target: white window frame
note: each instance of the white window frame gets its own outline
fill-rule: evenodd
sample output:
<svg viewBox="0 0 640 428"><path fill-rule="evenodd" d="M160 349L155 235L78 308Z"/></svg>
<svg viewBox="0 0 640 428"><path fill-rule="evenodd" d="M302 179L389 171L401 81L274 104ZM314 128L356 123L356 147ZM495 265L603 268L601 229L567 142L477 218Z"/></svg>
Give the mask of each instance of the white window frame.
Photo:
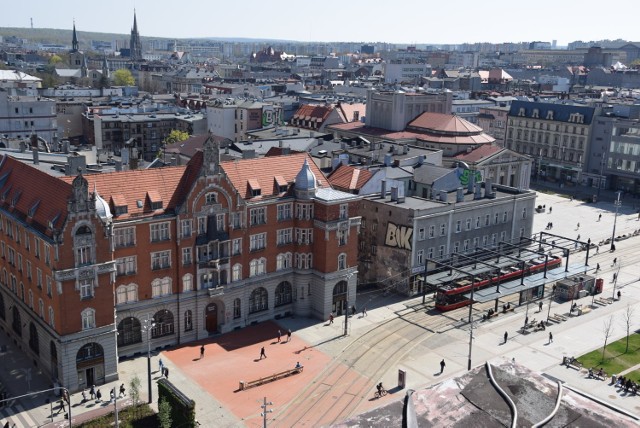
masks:
<svg viewBox="0 0 640 428"><path fill-rule="evenodd" d="M160 223L156 223L150 224L150 242L157 242L166 241L171 239L170 232L170 222L164 222Z"/></svg>
<svg viewBox="0 0 640 428"><path fill-rule="evenodd" d="M95 310L92 308L87 308L81 312L82 324L82 330L86 330L95 328L96 327L95 314Z"/></svg>

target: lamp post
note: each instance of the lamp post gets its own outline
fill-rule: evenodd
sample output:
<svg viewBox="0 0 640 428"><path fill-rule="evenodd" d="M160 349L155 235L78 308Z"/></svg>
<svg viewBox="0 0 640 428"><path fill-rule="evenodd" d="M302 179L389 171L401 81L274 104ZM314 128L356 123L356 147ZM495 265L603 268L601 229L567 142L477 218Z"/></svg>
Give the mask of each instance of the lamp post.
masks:
<svg viewBox="0 0 640 428"><path fill-rule="evenodd" d="M264 399L263 403L260 407L264 410L261 412L261 416L263 416L263 428L267 428L267 415L268 413L272 413L273 411L272 409L268 409L268 405L269 406L274 404L271 402L267 402L267 400L265 396Z"/></svg>
<svg viewBox="0 0 640 428"><path fill-rule="evenodd" d="M152 403L152 388L151 365L151 358L150 341L150 337L151 329L155 326L155 322L152 322L148 315L144 322L145 323L144 328L145 332L146 330L147 336L148 351L147 358L148 382L148 404Z"/></svg>
<svg viewBox="0 0 640 428"><path fill-rule="evenodd" d="M617 219L619 207L621 206L621 191L617 191L617 198L615 202L614 200L615 209L615 213L613 229L610 249L611 251L615 251L615 244L614 246L615 238L615 234Z"/></svg>
<svg viewBox="0 0 640 428"><path fill-rule="evenodd" d="M538 165L537 180L539 184L540 181L541 170L542 154L542 149L540 148L539 150Z"/></svg>

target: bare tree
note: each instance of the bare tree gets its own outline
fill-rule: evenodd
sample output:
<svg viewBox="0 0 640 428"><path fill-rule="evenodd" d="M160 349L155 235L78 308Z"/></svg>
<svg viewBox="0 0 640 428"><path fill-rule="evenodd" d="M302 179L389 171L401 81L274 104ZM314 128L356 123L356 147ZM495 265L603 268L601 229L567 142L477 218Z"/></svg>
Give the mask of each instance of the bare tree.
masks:
<svg viewBox="0 0 640 428"><path fill-rule="evenodd" d="M601 362L603 362L605 358L605 353L608 340L611 335L612 335L613 331L613 316L611 316L606 320L604 321L603 328L604 340L605 338L603 349L602 357Z"/></svg>
<svg viewBox="0 0 640 428"><path fill-rule="evenodd" d="M625 353L629 352L628 351L629 345L629 340L632 322L632 320L634 316L634 308L629 305L627 305L627 307L625 311L622 315L623 319L623 323L626 330L626 346Z"/></svg>

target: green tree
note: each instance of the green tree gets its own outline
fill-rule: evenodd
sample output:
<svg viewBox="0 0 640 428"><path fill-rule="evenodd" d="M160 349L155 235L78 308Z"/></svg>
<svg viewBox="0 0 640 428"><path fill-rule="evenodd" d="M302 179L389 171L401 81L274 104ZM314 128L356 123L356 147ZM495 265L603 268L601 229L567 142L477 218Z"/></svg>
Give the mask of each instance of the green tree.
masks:
<svg viewBox="0 0 640 428"><path fill-rule="evenodd" d="M160 425L160 427L165 428L171 428L172 426L171 410L171 405L166 399L162 398L159 402L158 407L158 418Z"/></svg>
<svg viewBox="0 0 640 428"><path fill-rule="evenodd" d="M50 65L54 65L63 62L63 58L61 56L54 54L54 55L50 57L49 61L48 61Z"/></svg>
<svg viewBox="0 0 640 428"><path fill-rule="evenodd" d="M134 408L138 409L140 398L140 390L141 382L138 376L136 375L129 381L129 394L132 400ZM136 411L137 414L137 409Z"/></svg>
<svg viewBox="0 0 640 428"><path fill-rule="evenodd" d="M189 134L187 132L178 130L172 130L166 138L165 137L164 143L167 144L172 144L174 143L183 141L189 138Z"/></svg>
<svg viewBox="0 0 640 428"><path fill-rule="evenodd" d="M113 82L115 86L131 86L135 85L135 80L130 70L126 69L119 69L114 71L112 77Z"/></svg>

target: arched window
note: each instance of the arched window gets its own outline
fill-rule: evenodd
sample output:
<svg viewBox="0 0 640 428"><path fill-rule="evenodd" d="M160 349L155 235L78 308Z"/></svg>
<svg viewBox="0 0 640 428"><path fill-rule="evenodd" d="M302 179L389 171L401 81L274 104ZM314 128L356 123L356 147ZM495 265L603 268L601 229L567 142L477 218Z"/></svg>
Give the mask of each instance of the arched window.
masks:
<svg viewBox="0 0 640 428"><path fill-rule="evenodd" d="M157 312L153 317L155 325L152 329L152 338L156 338L169 335L174 334L174 319L173 315L171 311L165 309Z"/></svg>
<svg viewBox="0 0 640 428"><path fill-rule="evenodd" d="M49 325L53 328L55 328L55 315L54 310L50 305L48 310L49 314Z"/></svg>
<svg viewBox="0 0 640 428"><path fill-rule="evenodd" d="M250 262L250 277L254 276L261 275L266 273L266 258L262 258L258 259L255 259Z"/></svg>
<svg viewBox="0 0 640 428"><path fill-rule="evenodd" d="M193 278L192 274L185 274L182 279L183 285L183 292L193 291Z"/></svg>
<svg viewBox="0 0 640 428"><path fill-rule="evenodd" d="M252 291L250 296L249 305L249 312L252 313L263 311L268 309L268 294L266 288L260 287Z"/></svg>
<svg viewBox="0 0 640 428"><path fill-rule="evenodd" d="M333 293L334 296L342 295L346 295L347 293L347 285L348 285L346 281L340 281L334 286Z"/></svg>
<svg viewBox="0 0 640 428"><path fill-rule="evenodd" d="M347 269L347 256L345 253L341 253L338 257L338 270L342 270Z"/></svg>
<svg viewBox="0 0 640 428"><path fill-rule="evenodd" d="M39 355L39 340L37 331L36 326L32 323L30 323L29 334L30 332L29 339L29 346L32 351L37 355Z"/></svg>
<svg viewBox="0 0 640 428"><path fill-rule="evenodd" d="M12 315L13 315L12 327L15 333L20 337L22 337L22 328L21 317L18 308L15 306L13 306L13 311Z"/></svg>
<svg viewBox="0 0 640 428"><path fill-rule="evenodd" d="M189 331L193 330L193 321L192 312L191 310L187 310L184 314L184 325L185 331Z"/></svg>
<svg viewBox="0 0 640 428"><path fill-rule="evenodd" d="M125 346L133 344L142 342L141 325L138 319L133 317L127 317L121 321L118 325L118 346Z"/></svg>
<svg viewBox="0 0 640 428"><path fill-rule="evenodd" d="M91 308L87 308L81 312L82 324L82 329L85 330L95 328L95 310Z"/></svg>
<svg viewBox="0 0 640 428"><path fill-rule="evenodd" d="M232 281L238 281L242 280L242 265L240 264L235 264L232 269Z"/></svg>
<svg viewBox="0 0 640 428"><path fill-rule="evenodd" d="M116 288L116 304L122 304L126 303L127 299L127 287L124 285L122 285Z"/></svg>
<svg viewBox="0 0 640 428"><path fill-rule="evenodd" d="M160 279L155 279L152 283L152 297L157 297L171 294L171 279L168 277Z"/></svg>
<svg viewBox="0 0 640 428"><path fill-rule="evenodd" d="M138 295L137 290L138 287L137 284L130 284L128 285L123 285L119 286L116 290L116 304L121 304L135 302L138 300L137 295Z"/></svg>
<svg viewBox="0 0 640 428"><path fill-rule="evenodd" d="M44 319L45 314L44 311L44 303L42 299L40 297L39 302L39 314L40 318Z"/></svg>
<svg viewBox="0 0 640 428"><path fill-rule="evenodd" d="M234 319L240 318L241 316L241 299L237 298L235 300L234 298L233 309Z"/></svg>
<svg viewBox="0 0 640 428"><path fill-rule="evenodd" d="M97 343L93 342L85 345L81 348L79 350L76 357L76 365L81 364L84 366L89 366L94 365L89 363L91 361L96 364L104 361L104 354L102 346Z"/></svg>
<svg viewBox="0 0 640 428"><path fill-rule="evenodd" d="M292 255L291 253L282 253L284 254L279 254L277 257L277 270L287 269L291 267Z"/></svg>
<svg viewBox="0 0 640 428"><path fill-rule="evenodd" d="M25 301L25 288L24 283L20 282L20 297L23 302Z"/></svg>
<svg viewBox="0 0 640 428"><path fill-rule="evenodd" d="M276 288L275 293L275 306L278 306L288 304L292 302L292 288L291 284L285 281L280 283Z"/></svg>
<svg viewBox="0 0 640 428"><path fill-rule="evenodd" d="M92 263L93 257L92 258L93 240L93 234L91 230L88 226L84 225L78 228L74 236L75 258L76 266L80 266Z"/></svg>

